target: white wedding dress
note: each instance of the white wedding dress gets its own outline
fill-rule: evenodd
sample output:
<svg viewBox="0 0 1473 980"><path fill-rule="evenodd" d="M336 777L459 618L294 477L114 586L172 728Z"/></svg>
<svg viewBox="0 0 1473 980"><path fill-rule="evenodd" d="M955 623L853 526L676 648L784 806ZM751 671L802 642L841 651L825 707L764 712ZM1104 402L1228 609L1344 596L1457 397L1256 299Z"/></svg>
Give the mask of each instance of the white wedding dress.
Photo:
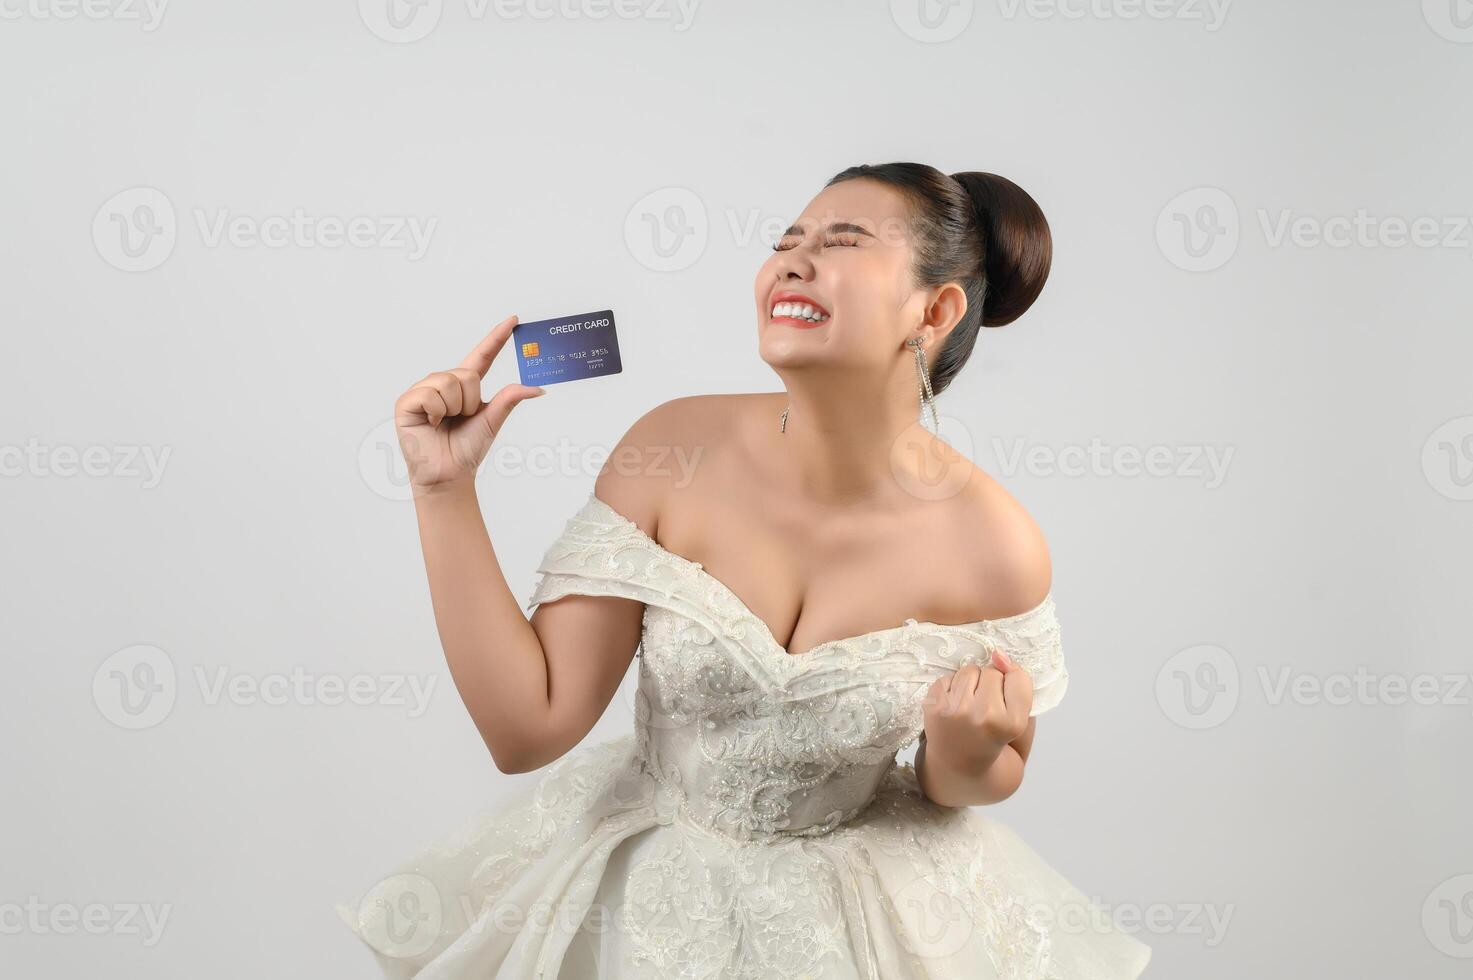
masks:
<svg viewBox="0 0 1473 980"><path fill-rule="evenodd" d="M1034 715L1058 705L1068 683L1052 596L1022 615L956 626L915 621L789 655L761 620L702 566L667 550L592 493L546 553L529 607L573 593L623 596L645 603L633 734L574 750L544 769L533 786L397 868L338 911L392 979L457 980L500 978L779 978L1123 980L1141 975L1151 948L1111 925L1085 897L1006 826L975 809L941 807L920 794L914 769L895 758L923 732L922 698L933 681L1000 648L1028 671L1035 684Z"/></svg>

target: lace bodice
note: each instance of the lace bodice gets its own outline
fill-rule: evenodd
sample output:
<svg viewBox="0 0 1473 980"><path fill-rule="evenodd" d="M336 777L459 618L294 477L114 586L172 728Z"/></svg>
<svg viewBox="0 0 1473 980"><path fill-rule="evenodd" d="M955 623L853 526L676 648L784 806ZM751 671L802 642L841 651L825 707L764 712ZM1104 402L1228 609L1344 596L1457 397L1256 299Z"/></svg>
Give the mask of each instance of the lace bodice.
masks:
<svg viewBox="0 0 1473 980"><path fill-rule="evenodd" d="M923 728L923 696L934 681L968 663L987 663L997 647L1028 671L1035 685L1033 716L1058 704L1068 683L1052 595L1020 615L959 625L908 620L898 626L823 643L800 655L789 655L763 622L730 589L696 563L669 551L592 493L545 554L528 608L573 593L620 596L645 602L635 709L636 754L674 806L701 827L738 841L769 834L816 835L832 830L866 808L899 752L917 739Z"/></svg>

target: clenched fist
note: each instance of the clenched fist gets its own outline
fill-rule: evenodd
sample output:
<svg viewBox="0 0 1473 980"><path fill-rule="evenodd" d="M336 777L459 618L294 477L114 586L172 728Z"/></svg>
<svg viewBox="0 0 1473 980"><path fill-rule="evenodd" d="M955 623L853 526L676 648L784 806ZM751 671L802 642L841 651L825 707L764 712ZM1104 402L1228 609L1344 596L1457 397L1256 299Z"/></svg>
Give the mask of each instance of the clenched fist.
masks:
<svg viewBox="0 0 1473 980"><path fill-rule="evenodd" d="M990 767L1005 747L1023 735L1028 727L1033 698L1033 685L1028 673L1000 652L994 651L991 663L981 666L970 664L934 682L922 703L927 751L943 755L963 770L981 772Z"/></svg>
<svg viewBox="0 0 1473 980"><path fill-rule="evenodd" d="M515 315L499 323L455 368L429 374L403 394L395 403L395 424L400 447L406 461L411 487L416 496L431 488L463 480L473 481L477 470L513 407L523 400L545 394L544 388L513 384L505 386L483 405L480 384L517 323Z"/></svg>

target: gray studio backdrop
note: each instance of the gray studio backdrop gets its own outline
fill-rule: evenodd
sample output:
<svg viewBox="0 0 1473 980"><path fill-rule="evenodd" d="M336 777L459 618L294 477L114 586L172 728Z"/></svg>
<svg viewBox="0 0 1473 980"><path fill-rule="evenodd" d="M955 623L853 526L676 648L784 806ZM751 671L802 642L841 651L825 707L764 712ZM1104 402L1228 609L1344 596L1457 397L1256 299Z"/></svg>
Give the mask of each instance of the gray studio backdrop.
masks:
<svg viewBox="0 0 1473 980"><path fill-rule="evenodd" d="M425 843L537 778L498 774L464 714L440 655L389 415L396 394L427 371L454 363L496 321L615 309L625 368L619 376L557 388L517 410L479 484L507 577L525 602L542 552L587 494L604 454L637 415L672 396L780 388L758 356L750 284L774 233L845 165L904 159L1010 175L1041 201L1055 232L1055 271L1038 305L1017 325L984 335L975 360L939 401L948 434L1027 505L1049 537L1072 684L1065 704L1043 722L1023 791L993 811L1155 952L1150 977L1466 977L1473 954L1473 851L1468 836L1470 531L1473 527L1473 388L1470 384L1473 14L1466 0L1271 3L1260 0L953 0L785 3L648 0L269 2L0 0L3 329L0 435L5 660L0 695L0 975L19 977L370 977L373 964L331 909ZM614 738L633 723L628 680L589 739ZM517 379L509 355L494 367L486 391Z"/></svg>

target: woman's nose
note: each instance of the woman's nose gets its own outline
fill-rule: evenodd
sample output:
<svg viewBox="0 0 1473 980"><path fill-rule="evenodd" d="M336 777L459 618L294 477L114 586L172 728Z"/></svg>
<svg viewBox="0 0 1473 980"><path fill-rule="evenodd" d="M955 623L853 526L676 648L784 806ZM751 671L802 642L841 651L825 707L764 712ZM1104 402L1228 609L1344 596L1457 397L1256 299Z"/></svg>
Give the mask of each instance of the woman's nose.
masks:
<svg viewBox="0 0 1473 980"><path fill-rule="evenodd" d="M785 250L779 254L777 273L779 279L784 281L788 280L809 281L813 278L814 266L807 249L801 246Z"/></svg>

